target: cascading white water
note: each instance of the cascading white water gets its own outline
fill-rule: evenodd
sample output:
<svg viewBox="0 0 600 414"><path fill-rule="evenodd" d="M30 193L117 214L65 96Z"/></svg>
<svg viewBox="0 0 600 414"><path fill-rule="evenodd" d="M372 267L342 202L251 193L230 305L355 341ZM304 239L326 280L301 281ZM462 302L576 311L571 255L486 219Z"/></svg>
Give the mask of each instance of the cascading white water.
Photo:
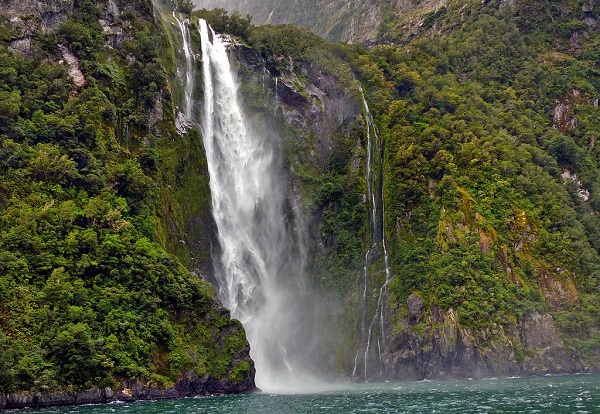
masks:
<svg viewBox="0 0 600 414"><path fill-rule="evenodd" d="M385 350L384 311L385 297L391 277L389 258L385 241L384 230L383 171L383 164L381 142L370 110L362 89L359 87L362 95L366 124L367 152L366 172L367 194L369 209L370 240L371 246L365 256L365 263L361 275L361 279L363 294L361 303L362 309L361 335L359 348L355 359L352 377L357 378L360 351L364 350L362 361L364 379L382 375L384 366L383 359L383 351ZM368 271L378 254L383 255L385 275L385 280L378 293L376 309L369 324L368 300L369 286L373 287L373 275ZM375 372L369 365L370 361L376 363ZM376 340L376 347L372 344Z"/></svg>
<svg viewBox="0 0 600 414"><path fill-rule="evenodd" d="M285 210L286 192L280 183L281 169L275 158L274 143L267 133L258 133L251 127L238 99L238 86L229 61L224 40L211 29L204 20L199 20L202 49L202 64L204 95L201 126L209 171L213 213L218 230L221 254L215 265L220 299L244 325L251 347L251 355L257 367L256 382L261 389L270 391L295 387L302 371L298 357L299 350L303 345L299 334L302 324L300 318L308 312L300 310L303 290L301 283L302 255L293 245L294 236L289 228L290 212Z"/></svg>
<svg viewBox="0 0 600 414"><path fill-rule="evenodd" d="M183 77L184 91L185 96L184 99L184 114L187 121L191 121L193 117L192 113L193 103L192 95L194 90L196 75L194 68L194 55L191 44L189 29L189 20L180 16L177 18L175 11L172 12L173 16L179 25L182 37L182 45L186 63L186 67L185 76Z"/></svg>

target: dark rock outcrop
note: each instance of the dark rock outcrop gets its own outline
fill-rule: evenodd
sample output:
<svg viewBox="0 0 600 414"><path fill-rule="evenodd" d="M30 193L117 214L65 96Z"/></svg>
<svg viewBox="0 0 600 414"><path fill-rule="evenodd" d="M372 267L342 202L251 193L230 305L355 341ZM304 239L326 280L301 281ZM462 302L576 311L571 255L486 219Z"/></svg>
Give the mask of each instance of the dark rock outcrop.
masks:
<svg viewBox="0 0 600 414"><path fill-rule="evenodd" d="M357 83L350 85L345 84L333 75L308 62L302 61L286 60L282 57L271 57L264 59L253 49L237 44L232 51L245 81L256 85L267 84L273 94L276 106L280 108L286 124L294 130L295 139L299 141L300 145L308 148L307 137L311 136L318 137L315 143L316 148L311 147L308 151L316 164L324 164L330 155L332 148L332 137L337 133L348 135L349 125L361 115L362 107ZM246 101L252 102L256 97L246 95Z"/></svg>
<svg viewBox="0 0 600 414"><path fill-rule="evenodd" d="M386 376L395 379L410 380L464 378L480 378L504 376L552 374L575 372L582 372L585 368L583 362L569 353L559 336L551 315L534 312L528 314L514 325L507 327L491 324L491 328L486 328L477 332L460 326L456 312L452 310L444 311L434 305L427 314L423 314L424 305L420 298L413 294L407 300L409 315L400 319L398 333L393 335L390 339L389 351L386 357Z"/></svg>
<svg viewBox="0 0 600 414"><path fill-rule="evenodd" d="M250 377L238 382L232 382L226 379L216 378L212 376L197 377L192 371L179 380L176 384L171 387L164 389L146 386L139 382L124 382L120 384L120 389L114 390L110 387L79 391L71 391L44 393L33 393L29 392L0 394L0 409L31 408L91 404L103 404L118 401L128 402L142 400L150 400L171 399L187 397L247 393L258 391Z"/></svg>
<svg viewBox="0 0 600 414"><path fill-rule="evenodd" d="M57 29L62 23L66 22L67 18L73 7L74 0L26 0L24 1L13 1L3 2L1 5L2 16L9 20L15 30L15 36L11 41L11 48L29 57L31 53L32 41L32 37L39 32L51 32Z"/></svg>

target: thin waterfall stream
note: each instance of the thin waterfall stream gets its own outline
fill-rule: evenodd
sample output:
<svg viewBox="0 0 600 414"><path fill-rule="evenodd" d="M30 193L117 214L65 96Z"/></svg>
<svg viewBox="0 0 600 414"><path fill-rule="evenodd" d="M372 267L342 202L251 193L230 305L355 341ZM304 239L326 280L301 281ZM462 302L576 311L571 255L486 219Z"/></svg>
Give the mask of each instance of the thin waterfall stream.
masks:
<svg viewBox="0 0 600 414"><path fill-rule="evenodd" d="M361 297L362 315L360 331L359 345L354 362L352 374L353 379L359 378L359 363L363 364L362 375L365 380L383 375L383 354L386 348L384 323L385 311L385 298L391 277L388 252L385 241L384 228L385 215L383 193L383 170L382 145L371 113L362 88L359 86L363 101L365 116L367 145L366 152L367 158L365 168L367 188L367 201L369 208L370 247L365 255L365 263L361 273L362 299ZM369 310L369 293L373 292L376 288L377 273L379 269L375 262L383 257L383 266L385 273L385 278L377 295L376 306L371 318ZM362 358L359 358L362 350Z"/></svg>
<svg viewBox="0 0 600 414"><path fill-rule="evenodd" d="M174 10L172 14L180 28L182 36L182 45L186 63L186 67L184 81L184 91L185 95L184 100L184 113L186 120L192 120L192 115L193 101L192 97L195 85L196 74L194 68L194 60L195 60L193 51L191 47L191 40L189 30L189 19L181 17L181 14L178 18Z"/></svg>

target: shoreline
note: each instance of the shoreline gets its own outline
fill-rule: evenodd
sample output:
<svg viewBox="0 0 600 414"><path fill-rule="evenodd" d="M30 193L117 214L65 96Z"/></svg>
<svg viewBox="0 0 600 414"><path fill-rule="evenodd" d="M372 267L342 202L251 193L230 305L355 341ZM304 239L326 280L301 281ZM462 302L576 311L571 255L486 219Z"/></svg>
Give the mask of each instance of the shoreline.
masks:
<svg viewBox="0 0 600 414"><path fill-rule="evenodd" d="M252 381L245 380L235 383L212 377L204 379L182 379L170 388L162 389L144 385L138 381L121 383L121 389L115 390L109 387L78 391L61 391L42 393L25 391L27 392L0 393L0 410L7 409L42 408L64 406L75 406L91 404L108 404L114 402L130 402L152 400L165 400L182 398L234 394L247 394L259 391Z"/></svg>

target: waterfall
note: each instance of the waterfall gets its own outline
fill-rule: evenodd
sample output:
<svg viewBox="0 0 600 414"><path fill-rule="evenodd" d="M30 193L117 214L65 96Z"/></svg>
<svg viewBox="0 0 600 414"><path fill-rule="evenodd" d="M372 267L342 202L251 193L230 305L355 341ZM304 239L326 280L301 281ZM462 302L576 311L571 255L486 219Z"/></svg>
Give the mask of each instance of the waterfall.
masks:
<svg viewBox="0 0 600 414"><path fill-rule="evenodd" d="M371 113L363 91L359 86L361 92L365 114L367 146L366 174L367 192L367 201L369 208L370 247L365 256L365 263L361 273L361 284L362 296L361 300L362 316L360 331L360 341L352 373L352 378L357 378L359 362L363 364L363 375L365 380L374 377L380 377L383 373L383 353L386 349L384 323L384 310L387 288L391 278L388 253L385 241L384 228L384 220L385 216L383 194L383 163L381 142ZM383 256L383 266L385 273L385 279L378 290L376 307L372 317L369 313L369 294L376 290L377 268L375 261ZM360 351L363 350L363 359L359 360Z"/></svg>
<svg viewBox="0 0 600 414"><path fill-rule="evenodd" d="M192 113L193 103L192 95L194 90L196 75L194 67L194 55L192 50L189 29L189 21L187 18L177 17L174 10L173 12L173 16L179 25L182 37L182 45L186 63L185 77L183 77L184 91L184 113L187 123L193 119Z"/></svg>
<svg viewBox="0 0 600 414"><path fill-rule="evenodd" d="M226 42L203 20L199 20L201 43L204 99L201 117L201 127L209 171L213 213L217 228L221 252L215 263L219 297L235 318L239 319L245 327L251 347L251 355L257 367L256 384L264 390L272 391L288 387L297 388L297 382L303 379L303 349L309 338L304 337L303 325L310 308L302 281L302 248L293 244L298 238L293 229L294 206L290 206L285 187L281 182L282 168L279 164L276 141L265 128L254 128L245 114L238 96L238 85L226 51Z"/></svg>

